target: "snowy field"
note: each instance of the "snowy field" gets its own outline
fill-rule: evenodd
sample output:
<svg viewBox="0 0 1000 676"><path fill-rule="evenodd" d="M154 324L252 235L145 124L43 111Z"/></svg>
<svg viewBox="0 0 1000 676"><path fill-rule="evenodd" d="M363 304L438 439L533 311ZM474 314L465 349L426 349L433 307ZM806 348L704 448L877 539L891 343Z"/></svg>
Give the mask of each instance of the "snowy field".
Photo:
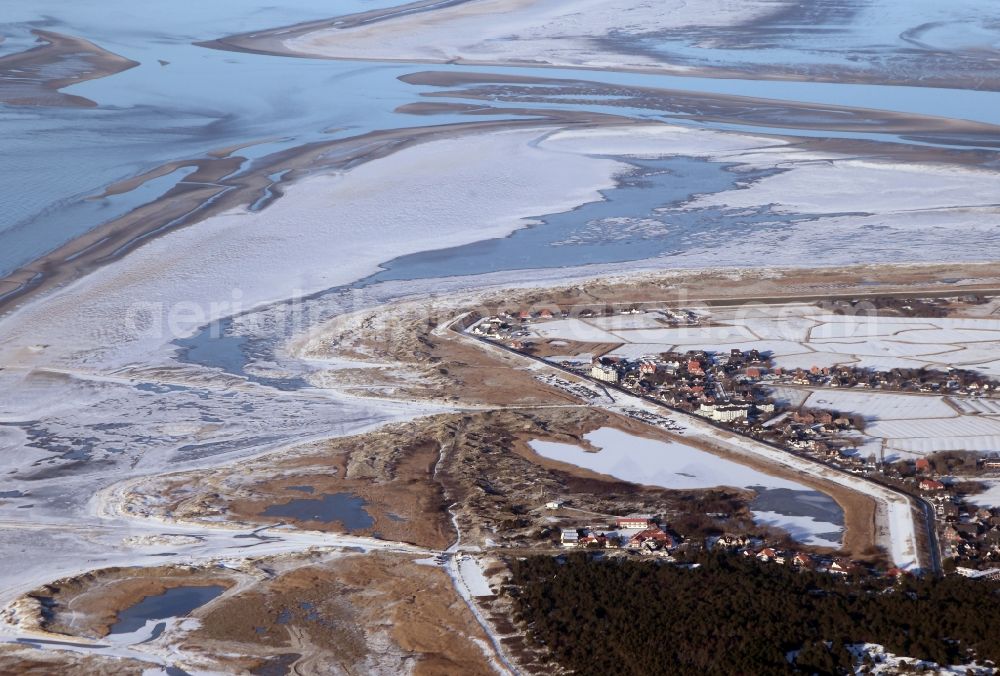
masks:
<svg viewBox="0 0 1000 676"><path fill-rule="evenodd" d="M682 443L661 441L635 436L613 428L602 428L585 435L585 439L600 449L598 453L591 453L576 445L535 440L530 444L538 454L550 459L568 463L637 484L661 486L672 489L700 489L721 486L761 489L787 489L803 495L816 495L815 491L806 485L766 474L750 467L712 454ZM796 513L795 499L787 503L787 514L769 511L754 514L757 522L785 528L798 540L807 544L838 547L840 543L833 543L822 536L843 531L841 526Z"/></svg>

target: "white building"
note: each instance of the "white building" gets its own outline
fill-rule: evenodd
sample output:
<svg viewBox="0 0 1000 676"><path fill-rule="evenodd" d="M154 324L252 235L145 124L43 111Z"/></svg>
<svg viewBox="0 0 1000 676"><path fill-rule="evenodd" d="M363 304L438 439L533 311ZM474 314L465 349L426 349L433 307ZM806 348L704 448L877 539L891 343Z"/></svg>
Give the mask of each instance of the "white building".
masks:
<svg viewBox="0 0 1000 676"><path fill-rule="evenodd" d="M593 364L591 371L591 377L604 382L617 383L619 380L619 374L616 368L610 366L598 364Z"/></svg>
<svg viewBox="0 0 1000 676"><path fill-rule="evenodd" d="M749 406L745 405L723 405L719 406L712 404L702 404L696 412L700 415L719 422L731 422L741 420L747 420L749 416Z"/></svg>

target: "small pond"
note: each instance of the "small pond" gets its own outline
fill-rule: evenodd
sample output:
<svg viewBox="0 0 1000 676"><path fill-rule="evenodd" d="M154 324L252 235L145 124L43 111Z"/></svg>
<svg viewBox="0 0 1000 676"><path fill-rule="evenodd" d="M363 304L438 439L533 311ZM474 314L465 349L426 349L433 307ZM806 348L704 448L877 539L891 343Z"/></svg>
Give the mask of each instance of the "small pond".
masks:
<svg viewBox="0 0 1000 676"><path fill-rule="evenodd" d="M282 504L270 505L262 512L262 516L273 516L291 518L303 521L317 521L325 523L340 522L350 531L368 529L376 522L364 508L367 504L365 500L350 493L324 494L315 498L298 498Z"/></svg>
<svg viewBox="0 0 1000 676"><path fill-rule="evenodd" d="M134 632L144 627L148 621L186 616L194 610L214 599L225 591L225 587L218 585L185 586L169 589L160 594L147 596L134 605L119 612L117 620L110 629L110 634L122 634Z"/></svg>

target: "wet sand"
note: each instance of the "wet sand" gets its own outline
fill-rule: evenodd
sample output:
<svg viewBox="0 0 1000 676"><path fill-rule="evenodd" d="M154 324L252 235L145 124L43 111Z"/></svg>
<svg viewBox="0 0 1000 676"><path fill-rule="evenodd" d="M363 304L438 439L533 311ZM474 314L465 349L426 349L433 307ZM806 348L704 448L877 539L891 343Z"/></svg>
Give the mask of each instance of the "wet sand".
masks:
<svg viewBox="0 0 1000 676"><path fill-rule="evenodd" d="M444 91L423 93L424 97L460 98L492 102L505 101L524 106L531 103L566 102L571 97L581 105L604 106L657 110L676 118L738 125L822 131L892 134L937 143L959 146L1000 147L1000 126L952 118L907 114L875 109L790 102L771 99L723 94L705 94L683 90L619 86L575 80L435 71L424 71L402 76L400 80L412 85L442 87ZM433 112L436 107L432 105L410 104L406 112L420 113Z"/></svg>
<svg viewBox="0 0 1000 676"><path fill-rule="evenodd" d="M84 39L49 31L35 30L33 32L43 44L25 51L0 57L0 102L12 105L96 107L97 103L84 97L62 93L60 89L77 83L109 76L136 67L138 63L105 50Z"/></svg>

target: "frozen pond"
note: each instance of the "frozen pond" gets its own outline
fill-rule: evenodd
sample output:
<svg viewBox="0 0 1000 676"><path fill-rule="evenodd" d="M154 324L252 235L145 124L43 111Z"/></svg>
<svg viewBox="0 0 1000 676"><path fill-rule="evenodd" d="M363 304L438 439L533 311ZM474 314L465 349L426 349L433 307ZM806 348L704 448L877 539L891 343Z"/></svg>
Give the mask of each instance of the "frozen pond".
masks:
<svg viewBox="0 0 1000 676"><path fill-rule="evenodd" d="M801 542L823 546L838 546L843 533L843 514L837 503L824 494L793 481L765 474L746 466L678 442L667 442L643 438L612 428L601 428L583 437L601 450L594 454L576 445L534 440L531 447L543 457L568 463L634 483L681 490L702 489L718 486L728 486L755 490L759 495L750 505L755 519L760 524L777 526L785 529Z"/></svg>

